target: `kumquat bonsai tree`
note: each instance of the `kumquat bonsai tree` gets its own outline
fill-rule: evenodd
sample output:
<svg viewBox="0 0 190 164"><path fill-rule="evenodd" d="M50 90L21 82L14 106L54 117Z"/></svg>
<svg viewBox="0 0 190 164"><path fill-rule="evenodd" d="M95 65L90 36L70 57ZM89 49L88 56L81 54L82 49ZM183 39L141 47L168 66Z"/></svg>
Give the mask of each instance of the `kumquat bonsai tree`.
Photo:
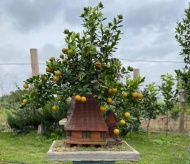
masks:
<svg viewBox="0 0 190 164"><path fill-rule="evenodd" d="M105 23L106 18L103 15L101 11L104 8L101 2L95 7L85 7L84 11L80 17L83 19L83 24L84 30L80 33L71 31L68 29L64 29L65 39L65 47L63 47L61 53L58 58L52 56L46 63L46 73L38 76L34 76L24 81L24 88L30 91L29 94L23 95L23 100L22 109L29 108L35 111L39 110L43 112L49 103L53 111L54 112L63 111L67 111L67 108L62 108L62 104L68 103L69 99L74 97L75 101L80 101L84 103L87 101L87 95L92 95L98 99L100 109L103 113L108 109L112 109L115 113L118 119L118 122L121 127L131 127L138 118L139 116L138 111L134 112L138 107L141 102L143 95L137 91L139 84L143 82L144 78L139 78L132 80L130 79L129 74L133 69L131 66L123 67L120 61L112 56L116 51L122 33L121 31L123 16L120 14L114 17L112 21ZM126 78L124 83L122 79Z"/></svg>

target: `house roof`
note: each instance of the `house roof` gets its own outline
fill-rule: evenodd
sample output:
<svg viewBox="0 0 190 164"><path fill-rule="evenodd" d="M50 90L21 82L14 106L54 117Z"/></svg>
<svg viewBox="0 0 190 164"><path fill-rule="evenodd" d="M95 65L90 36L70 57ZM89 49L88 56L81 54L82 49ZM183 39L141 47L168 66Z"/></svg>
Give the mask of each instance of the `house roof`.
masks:
<svg viewBox="0 0 190 164"><path fill-rule="evenodd" d="M94 98L91 96L87 96L87 100L88 101L84 102L77 101L74 103L71 104L75 104L74 107L73 111L71 115L65 125L65 130L70 131L68 130L77 131L108 131L107 124L106 124L101 111L99 109L99 105L98 100ZM73 97L72 101L75 101L74 98Z"/></svg>

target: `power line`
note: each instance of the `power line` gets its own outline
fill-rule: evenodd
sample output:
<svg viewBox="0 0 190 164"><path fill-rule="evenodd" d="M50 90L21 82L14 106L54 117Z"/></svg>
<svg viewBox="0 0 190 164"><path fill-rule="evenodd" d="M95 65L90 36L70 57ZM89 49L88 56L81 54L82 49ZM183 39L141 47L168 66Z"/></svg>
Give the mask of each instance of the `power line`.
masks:
<svg viewBox="0 0 190 164"><path fill-rule="evenodd" d="M0 65L31 65L31 63L0 63ZM45 63L38 63L41 65L45 65Z"/></svg>
<svg viewBox="0 0 190 164"><path fill-rule="evenodd" d="M138 60L128 59L118 58L119 60L123 60L131 62L142 62L157 63L183 63L185 62L173 61L166 61L152 60ZM31 63L0 63L0 65L31 65ZM39 65L47 65L44 63L39 63Z"/></svg>
<svg viewBox="0 0 190 164"><path fill-rule="evenodd" d="M157 63L183 63L185 62L173 61L160 61L146 60L139 60L125 59L118 59L120 60L124 60L132 62L150 62L154 63L152 62Z"/></svg>

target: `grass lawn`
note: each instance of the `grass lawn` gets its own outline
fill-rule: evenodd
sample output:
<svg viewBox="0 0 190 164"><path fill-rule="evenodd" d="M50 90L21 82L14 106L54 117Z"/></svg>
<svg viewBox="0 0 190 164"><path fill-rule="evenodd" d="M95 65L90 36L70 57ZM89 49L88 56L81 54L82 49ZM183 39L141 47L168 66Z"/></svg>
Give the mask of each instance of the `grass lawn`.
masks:
<svg viewBox="0 0 190 164"><path fill-rule="evenodd" d="M166 138L165 134L150 134L148 138L145 134L134 134L130 137L126 137L125 140L134 148L140 153L140 160L136 163L141 164L190 164L190 153L188 152L188 148L190 145L190 137L186 134L169 134Z"/></svg>
<svg viewBox="0 0 190 164"><path fill-rule="evenodd" d="M187 134L170 134L166 139L165 134L152 134L148 137L144 134L133 134L124 138L130 145L140 152L140 160L136 163L141 164L184 164L189 162L188 159L190 156L188 152L188 148L190 143L190 139ZM47 163L51 164L62 163L62 162L48 162L46 159L46 154L52 143L54 139L60 139L60 137L52 136L48 138L36 134L36 132L32 132L28 134L21 134L9 133L11 132L6 133L0 132L0 163L20 163L43 164ZM126 164L131 162L124 162L120 161L122 162L117 162L117 164ZM63 163L67 164L71 164L71 162L63 162Z"/></svg>
<svg viewBox="0 0 190 164"><path fill-rule="evenodd" d="M129 145L136 149L140 154L140 159L136 164L190 164L190 153L188 152L188 148L190 145L190 138L187 133L181 134L168 134L168 137L165 136L165 134L159 134L151 133L148 137L143 133L132 133L134 134L129 134L123 139L127 141ZM28 164L59 164L57 163L71 164L71 162L48 162L46 159L47 152L51 145L54 140L59 140L63 138L54 134L48 137L43 137L45 136L38 135L36 131L31 132L27 134L19 134L11 132L3 132L5 124L6 117L4 111L0 110L0 164L9 164L13 163ZM124 162L116 162L116 164L129 164L132 162Z"/></svg>

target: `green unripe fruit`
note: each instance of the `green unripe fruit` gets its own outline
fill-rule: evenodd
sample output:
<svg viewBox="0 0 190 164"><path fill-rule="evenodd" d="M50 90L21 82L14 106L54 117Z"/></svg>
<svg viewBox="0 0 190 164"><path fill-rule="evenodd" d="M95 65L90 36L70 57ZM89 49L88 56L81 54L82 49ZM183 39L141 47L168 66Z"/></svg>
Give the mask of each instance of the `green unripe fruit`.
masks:
<svg viewBox="0 0 190 164"><path fill-rule="evenodd" d="M123 15L119 14L121 15L118 15L119 20L120 19L123 19Z"/></svg>
<svg viewBox="0 0 190 164"><path fill-rule="evenodd" d="M62 58L63 60L64 56L63 54L62 54L60 54L60 58Z"/></svg>
<svg viewBox="0 0 190 164"><path fill-rule="evenodd" d="M98 6L101 8L103 7L103 4L100 2Z"/></svg>
<svg viewBox="0 0 190 164"><path fill-rule="evenodd" d="M92 45L91 44L91 49L92 51L96 51L96 46Z"/></svg>
<svg viewBox="0 0 190 164"><path fill-rule="evenodd" d="M108 35L109 34L109 30L108 29L104 32Z"/></svg>
<svg viewBox="0 0 190 164"><path fill-rule="evenodd" d="M80 17L84 17L86 15L82 14L81 15Z"/></svg>
<svg viewBox="0 0 190 164"><path fill-rule="evenodd" d="M64 34L68 34L69 32L68 28L67 30L66 28L64 31Z"/></svg>
<svg viewBox="0 0 190 164"><path fill-rule="evenodd" d="M133 71L133 67L128 66L128 68L126 68L130 71Z"/></svg>
<svg viewBox="0 0 190 164"><path fill-rule="evenodd" d="M62 52L66 54L68 50L67 48L63 48L62 51Z"/></svg>

